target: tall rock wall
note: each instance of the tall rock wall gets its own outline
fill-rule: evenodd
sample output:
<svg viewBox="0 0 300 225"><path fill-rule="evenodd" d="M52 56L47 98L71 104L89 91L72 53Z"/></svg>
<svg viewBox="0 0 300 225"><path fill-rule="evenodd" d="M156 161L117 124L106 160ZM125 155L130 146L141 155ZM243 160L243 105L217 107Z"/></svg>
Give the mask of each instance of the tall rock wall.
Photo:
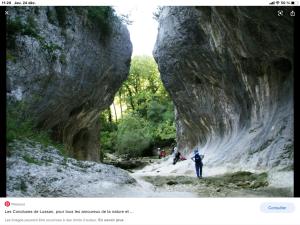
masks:
<svg viewBox="0 0 300 225"><path fill-rule="evenodd" d="M99 161L99 112L109 106L112 102L115 94L128 75L132 50L128 29L120 21L116 16L105 14L102 19L97 18L87 7L8 7L9 15L7 19L7 83L9 95L25 101L30 105L28 113L33 116L38 127L44 129L50 129L54 138L63 142L70 155L78 159Z"/></svg>
<svg viewBox="0 0 300 225"><path fill-rule="evenodd" d="M232 169L241 168L257 170L263 170L273 168L292 170L293 166L294 135L293 122L294 111L293 106L293 16L277 17L277 8L269 7L164 7L159 18L159 29L156 43L153 53L158 64L162 80L167 90L170 94L176 107L177 141L180 149L185 152L191 152L195 146L199 146L201 152L205 154L204 162L207 167L225 166Z"/></svg>

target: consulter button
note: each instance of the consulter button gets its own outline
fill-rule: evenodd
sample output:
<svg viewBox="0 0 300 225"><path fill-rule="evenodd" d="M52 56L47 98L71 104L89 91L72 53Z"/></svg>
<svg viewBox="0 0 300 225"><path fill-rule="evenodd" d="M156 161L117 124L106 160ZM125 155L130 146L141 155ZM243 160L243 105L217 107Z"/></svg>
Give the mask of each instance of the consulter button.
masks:
<svg viewBox="0 0 300 225"><path fill-rule="evenodd" d="M261 205L261 211L267 213L292 213L295 209L295 207L293 203L283 202L266 202Z"/></svg>

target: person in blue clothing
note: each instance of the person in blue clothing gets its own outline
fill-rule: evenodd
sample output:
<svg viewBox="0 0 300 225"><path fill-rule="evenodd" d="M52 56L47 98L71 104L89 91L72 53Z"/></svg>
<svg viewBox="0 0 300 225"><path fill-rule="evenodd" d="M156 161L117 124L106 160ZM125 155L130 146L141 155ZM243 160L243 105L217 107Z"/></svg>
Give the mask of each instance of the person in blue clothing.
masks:
<svg viewBox="0 0 300 225"><path fill-rule="evenodd" d="M199 179L203 178L202 177L202 169L203 165L202 160L203 156L201 156L198 150L198 149L197 147L194 151L194 156L191 158L195 163L196 174Z"/></svg>

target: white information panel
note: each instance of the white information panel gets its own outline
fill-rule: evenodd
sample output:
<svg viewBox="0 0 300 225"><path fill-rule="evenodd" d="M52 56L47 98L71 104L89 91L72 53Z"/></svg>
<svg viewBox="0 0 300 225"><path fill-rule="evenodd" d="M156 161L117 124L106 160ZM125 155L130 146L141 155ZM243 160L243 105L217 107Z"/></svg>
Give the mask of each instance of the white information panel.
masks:
<svg viewBox="0 0 300 225"><path fill-rule="evenodd" d="M191 198L74 198L2 198L0 201L0 224L5 225L28 224L32 225L37 224L47 224L51 225L68 224L92 224L90 225L101 224L106 225L111 224L134 225L194 225L198 224L213 225L294 225L300 225L299 214L300 199L294 198Z"/></svg>

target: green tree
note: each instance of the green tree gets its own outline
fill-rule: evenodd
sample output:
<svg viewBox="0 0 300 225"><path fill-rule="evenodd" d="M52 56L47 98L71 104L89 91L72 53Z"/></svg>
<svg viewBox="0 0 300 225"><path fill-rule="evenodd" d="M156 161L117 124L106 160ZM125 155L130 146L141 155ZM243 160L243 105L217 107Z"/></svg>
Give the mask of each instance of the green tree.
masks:
<svg viewBox="0 0 300 225"><path fill-rule="evenodd" d="M150 147L152 140L151 130L149 122L144 119L139 117L136 115L128 115L121 120L120 124L119 122L118 128L116 146L120 154L125 154L131 157L135 157L142 156L146 154L146 150Z"/></svg>
<svg viewBox="0 0 300 225"><path fill-rule="evenodd" d="M100 113L100 120L101 128L100 135L101 151L104 152L112 152L116 151L114 149L116 139L117 131L117 125L116 123L112 121L112 117L110 108L109 108Z"/></svg>
<svg viewBox="0 0 300 225"><path fill-rule="evenodd" d="M152 57L148 56L136 56L132 58L129 77L123 84L118 93L116 94L112 109L114 117L117 110L122 114L109 123L114 123L117 129L113 131L105 128L102 131L101 138L102 148L106 148L110 151L115 151L121 154L126 154L131 157L146 155L150 155L151 146L157 146L166 145L174 142L176 134L174 119L174 107L172 102L161 81L157 65ZM108 115L105 120L108 120Z"/></svg>
<svg viewBox="0 0 300 225"><path fill-rule="evenodd" d="M149 56L136 56L132 58L131 66L129 76L120 90L125 98L124 99L126 105L133 111L135 110L148 100L153 95L159 91L159 88L162 87L157 66L153 58Z"/></svg>

